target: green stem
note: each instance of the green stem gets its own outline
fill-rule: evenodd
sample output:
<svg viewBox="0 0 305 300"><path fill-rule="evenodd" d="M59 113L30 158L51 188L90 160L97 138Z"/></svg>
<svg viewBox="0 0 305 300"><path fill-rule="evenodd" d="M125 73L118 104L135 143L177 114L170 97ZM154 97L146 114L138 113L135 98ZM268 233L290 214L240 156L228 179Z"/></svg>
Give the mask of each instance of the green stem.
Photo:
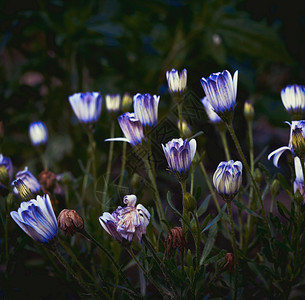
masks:
<svg viewBox="0 0 305 300"><path fill-rule="evenodd" d="M234 130L232 124L230 124L226 123L228 129L231 135L239 154L244 166L246 169L251 179L258 198L259 199L262 210L262 213L265 224L268 229L268 232L270 236L270 230L267 219L262 198L255 180L252 174L249 166L244 155L236 135Z"/></svg>
<svg viewBox="0 0 305 300"><path fill-rule="evenodd" d="M94 181L94 188L96 188L97 177L96 168L96 158L95 154L96 148L96 143L95 143L92 130L88 130L87 132L89 140L90 148L90 154L92 162L92 170Z"/></svg>
<svg viewBox="0 0 305 300"><path fill-rule="evenodd" d="M226 131L224 127L224 130L219 130L219 131L221 138L225 153L226 159L228 162L230 159L230 155L228 146L226 136Z"/></svg>
<svg viewBox="0 0 305 300"><path fill-rule="evenodd" d="M276 195L272 195L270 207L270 213L274 212L273 211L275 196Z"/></svg>
<svg viewBox="0 0 305 300"><path fill-rule="evenodd" d="M182 224L183 232L185 235L186 231L186 228L184 220L186 220L188 218L187 214L187 210L185 206L186 206L185 203L186 184L186 180L180 182L180 183L182 191L182 204L183 208L182 217L183 215Z"/></svg>
<svg viewBox="0 0 305 300"><path fill-rule="evenodd" d="M183 127L182 123L183 125L182 112L182 101L179 101L178 104L178 109L179 125L179 129L180 137L183 138Z"/></svg>
<svg viewBox="0 0 305 300"><path fill-rule="evenodd" d="M238 255L236 241L235 235L233 218L232 213L231 202L230 200L227 204L229 218L231 230L232 244L234 256L234 280L233 295L233 299L236 299L236 283L237 285L236 279L237 271Z"/></svg>
<svg viewBox="0 0 305 300"><path fill-rule="evenodd" d="M122 159L121 171L120 175L119 186L120 187L122 186L125 172L126 162L126 156L127 142L123 142Z"/></svg>
<svg viewBox="0 0 305 300"><path fill-rule="evenodd" d="M194 183L194 168L192 168L191 173L191 182L190 189L190 193L193 197Z"/></svg>
<svg viewBox="0 0 305 300"><path fill-rule="evenodd" d="M102 200L102 207L104 210L106 205L105 201L106 201L108 187L111 170L112 162L113 155L114 141L110 141L108 156L107 166L105 178L103 193ZM115 123L113 119L111 122L110 134L110 138L113 138L114 136L115 127Z"/></svg>
<svg viewBox="0 0 305 300"><path fill-rule="evenodd" d="M211 184L206 170L203 163L201 161L199 165L201 170L201 171L204 177L206 183L211 194L215 204L218 212L220 212L220 205L219 205L217 197ZM197 152L196 153L196 159L199 159L199 156Z"/></svg>
<svg viewBox="0 0 305 300"><path fill-rule="evenodd" d="M196 229L197 227L196 233L196 237L194 241L195 241L196 251L196 270L199 270L199 266L200 258L199 259L200 253L200 226L197 214L195 212L194 216L196 223Z"/></svg>
<svg viewBox="0 0 305 300"><path fill-rule="evenodd" d="M8 267L9 255L8 238L8 224L9 214L9 210L7 201L8 201L6 196L5 203L5 211L6 209L5 217L6 215L5 224L5 256L6 264L6 268Z"/></svg>
<svg viewBox="0 0 305 300"><path fill-rule="evenodd" d="M134 260L138 266L143 272L149 280L156 288L159 292L160 294L164 296L164 294L163 292L158 285L159 284L156 284L152 277L151 278L150 273L145 270L145 269L139 261L136 256L133 252L132 248L130 247L128 247L127 250L130 255Z"/></svg>

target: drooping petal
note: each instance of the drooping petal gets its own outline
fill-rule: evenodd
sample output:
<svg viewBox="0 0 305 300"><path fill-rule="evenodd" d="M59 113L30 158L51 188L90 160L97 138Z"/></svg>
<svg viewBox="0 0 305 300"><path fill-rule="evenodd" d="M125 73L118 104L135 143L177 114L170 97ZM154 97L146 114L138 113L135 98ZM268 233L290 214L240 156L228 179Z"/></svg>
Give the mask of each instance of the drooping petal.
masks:
<svg viewBox="0 0 305 300"><path fill-rule="evenodd" d="M283 146L283 147L278 148L280 149L275 150L268 155L268 160L270 160L272 156L274 156L273 160L273 164L277 167L278 167L278 162L280 157L283 153L284 152L287 150L291 151L291 148L287 146Z"/></svg>

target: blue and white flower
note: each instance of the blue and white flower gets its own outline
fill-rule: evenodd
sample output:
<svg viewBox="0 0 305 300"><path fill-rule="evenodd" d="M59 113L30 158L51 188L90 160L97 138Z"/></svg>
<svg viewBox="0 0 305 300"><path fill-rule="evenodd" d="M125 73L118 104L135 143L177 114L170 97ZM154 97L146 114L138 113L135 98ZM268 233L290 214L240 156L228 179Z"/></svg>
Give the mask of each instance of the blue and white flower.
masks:
<svg viewBox="0 0 305 300"><path fill-rule="evenodd" d="M33 174L29 171L27 165L23 171L16 172L18 173L15 176L16 180L21 179L26 186L30 189L33 194L36 194L40 192L41 188L41 186L38 181ZM18 191L14 186L13 192L17 195L18 195ZM14 185L14 181L13 180L12 185Z"/></svg>
<svg viewBox="0 0 305 300"><path fill-rule="evenodd" d="M201 83L205 93L211 105L216 113L221 117L225 114L233 111L235 105L237 93L237 89L238 71L234 72L233 80L230 73L226 69L222 72L214 73L207 78L201 77Z"/></svg>
<svg viewBox="0 0 305 300"><path fill-rule="evenodd" d="M180 139L173 139L166 144L165 147L162 143L162 146L170 171L174 173L177 176L178 180L182 180L186 179L189 170L191 166L192 161L196 152L196 148L197 144L195 139L191 139L191 140L179 138Z"/></svg>
<svg viewBox="0 0 305 300"><path fill-rule="evenodd" d="M76 93L71 96L69 96L69 101L73 110L79 121L79 122L84 123L92 123L97 122L100 116L102 107L102 98L99 92L87 92L85 93Z"/></svg>
<svg viewBox="0 0 305 300"><path fill-rule="evenodd" d="M136 206L137 197L134 195L126 195L122 201L128 206L124 207L119 206L112 214L107 212L103 213L103 215L99 217L99 221L101 225L111 236L120 241L124 239L128 240L130 243L134 236L140 242L142 238L142 235L146 233L146 228L148 225L151 217L149 212L143 205L139 204Z"/></svg>
<svg viewBox="0 0 305 300"><path fill-rule="evenodd" d="M121 96L118 94L114 94L116 95L106 95L105 98L106 103L106 107L108 111L108 112L113 113L117 113L119 111L121 102Z"/></svg>
<svg viewBox="0 0 305 300"><path fill-rule="evenodd" d="M273 163L277 168L278 166L278 162L281 155L287 150L288 150L295 156L296 154L293 148L293 142L294 132L299 132L305 139L305 121L303 120L299 121L292 121L291 124L288 122L284 122L287 123L289 126L290 124L290 137L289 141L288 146L284 146L279 148L280 149L275 150L268 155L268 160L270 160L272 156L273 158Z"/></svg>
<svg viewBox="0 0 305 300"><path fill-rule="evenodd" d="M201 101L203 105L207 115L209 119L212 123L217 123L222 122L221 118L218 115L214 110L209 101L207 97L204 97Z"/></svg>
<svg viewBox="0 0 305 300"><path fill-rule="evenodd" d="M166 73L166 77L168 82L168 86L171 93L182 93L186 89L187 81L187 70L185 69L182 70L180 74L179 74L177 70L173 69L171 71L167 71Z"/></svg>
<svg viewBox="0 0 305 300"><path fill-rule="evenodd" d="M31 141L34 146L37 146L42 145L47 143L48 139L48 134L47 129L45 125L42 121L38 121L30 124L29 129L29 136Z"/></svg>
<svg viewBox="0 0 305 300"><path fill-rule="evenodd" d="M293 112L297 113L301 112L305 110L305 86L298 85L294 84L295 85L289 85L285 87L285 88L281 90L281 96L283 104L285 108L288 112Z"/></svg>
<svg viewBox="0 0 305 300"><path fill-rule="evenodd" d="M112 138L107 139L104 141L122 141L130 143L133 146L137 146L138 144L142 144L143 141L146 141L146 139L143 132L143 127L139 119L136 118L134 113L130 113L128 112L120 116L118 119L119 124L125 136L126 137Z"/></svg>
<svg viewBox="0 0 305 300"><path fill-rule="evenodd" d="M12 211L10 214L13 219L21 229L33 239L38 242L43 243L49 243L54 240L57 236L58 231L58 227L56 217L54 213L50 199L48 195L40 196L38 195L36 198L26 202L22 202L19 209L16 211Z"/></svg>
<svg viewBox="0 0 305 300"><path fill-rule="evenodd" d="M299 191L303 198L303 204L305 201L305 195L304 178L302 169L301 160L297 157L294 158L295 174L294 188L294 192L295 194L297 190Z"/></svg>
<svg viewBox="0 0 305 300"><path fill-rule="evenodd" d="M11 159L7 157L4 157L1 153L0 156L0 166L4 166L6 168L9 179L9 181L11 181L13 176L13 167Z"/></svg>
<svg viewBox="0 0 305 300"><path fill-rule="evenodd" d="M235 161L231 160L227 162L224 161L219 164L213 176L213 183L218 193L222 196L225 201L231 201L239 191L242 181L242 163L239 161L233 162Z"/></svg>
<svg viewBox="0 0 305 300"><path fill-rule="evenodd" d="M158 120L158 106L160 98L160 96L156 96L156 95L151 96L150 94L143 94L137 93L133 98L133 103L135 116L139 119L143 126L147 126L151 127L156 125Z"/></svg>

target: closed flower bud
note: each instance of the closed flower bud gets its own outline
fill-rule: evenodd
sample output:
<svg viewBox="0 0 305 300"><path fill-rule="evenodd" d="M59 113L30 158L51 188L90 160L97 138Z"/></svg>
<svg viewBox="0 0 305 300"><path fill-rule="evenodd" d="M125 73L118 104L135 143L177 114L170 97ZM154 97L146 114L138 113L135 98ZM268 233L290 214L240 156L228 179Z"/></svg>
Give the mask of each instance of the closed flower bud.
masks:
<svg viewBox="0 0 305 300"><path fill-rule="evenodd" d="M213 183L217 191L223 198L226 202L232 201L235 196L238 192L240 188L242 181L242 163L239 161L233 162L235 161L231 160L227 162L221 162L218 166L214 174L213 179Z"/></svg>
<svg viewBox="0 0 305 300"><path fill-rule="evenodd" d="M182 70L180 74L179 74L177 70L173 69L171 71L167 71L166 73L166 77L168 82L169 91L173 94L181 94L185 91L187 83L187 70L185 69Z"/></svg>
<svg viewBox="0 0 305 300"><path fill-rule="evenodd" d="M48 134L47 129L45 125L42 121L37 121L39 122L34 122L30 124L29 129L29 133L30 139L33 145L36 146L42 145L47 143L48 138Z"/></svg>
<svg viewBox="0 0 305 300"><path fill-rule="evenodd" d="M192 135L191 130L187 122L183 119L182 122L182 131L183 137L187 138L188 137ZM180 120L178 120L177 122L177 126L179 129L180 125Z"/></svg>
<svg viewBox="0 0 305 300"><path fill-rule="evenodd" d="M61 230L65 232L66 235L74 235L75 232L81 232L84 228L84 223L82 218L78 214L75 210L63 209L58 216L57 220L58 224L58 226Z"/></svg>
<svg viewBox="0 0 305 300"><path fill-rule="evenodd" d="M14 181L14 183L15 187L18 192L19 196L24 200L27 201L32 199L36 197L34 195L31 191L29 187L27 187L21 179L18 179Z"/></svg>
<svg viewBox="0 0 305 300"><path fill-rule="evenodd" d="M129 111L133 101L132 98L129 93L125 93L122 100L122 110L123 112L127 112Z"/></svg>
<svg viewBox="0 0 305 300"><path fill-rule="evenodd" d="M166 253L169 257L173 251L174 250L178 248L180 253L180 255L186 246L186 241L184 237L183 230L181 227L173 227L169 232L164 242L164 246L166 251Z"/></svg>
<svg viewBox="0 0 305 300"><path fill-rule="evenodd" d="M280 190L280 183L278 179L274 179L271 185L270 191L272 196L274 197L278 195Z"/></svg>
<svg viewBox="0 0 305 300"><path fill-rule="evenodd" d="M289 85L282 89L281 94L282 101L285 108L288 112L294 115L302 115L303 112L305 108L305 86L299 85L293 84L295 85Z"/></svg>
<svg viewBox="0 0 305 300"><path fill-rule="evenodd" d="M108 111L108 112L113 113L117 113L119 111L121 102L121 98L119 94L114 94L116 95L106 95L105 98L106 103L106 107Z"/></svg>
<svg viewBox="0 0 305 300"><path fill-rule="evenodd" d="M246 101L244 105L244 115L246 120L250 122L253 121L255 113L254 112L254 108L250 101Z"/></svg>
<svg viewBox="0 0 305 300"><path fill-rule="evenodd" d="M8 180L10 182L12 180L13 174L13 167L11 159L7 157L4 157L1 153L0 156L0 166L3 166L6 170L5 172L4 168L1 173L2 173L0 181L0 182L4 184L6 183L1 180Z"/></svg>
<svg viewBox="0 0 305 300"><path fill-rule="evenodd" d="M262 181L263 177L261 172L259 168L256 168L254 172L254 178L255 180L259 185Z"/></svg>
<svg viewBox="0 0 305 300"><path fill-rule="evenodd" d="M4 165L0 165L0 184L4 184L6 187L9 183L9 175L7 171L7 169Z"/></svg>
<svg viewBox="0 0 305 300"><path fill-rule="evenodd" d="M183 205L189 212L193 212L196 208L197 204L196 206L196 201L193 196L189 193L185 193L183 203Z"/></svg>
<svg viewBox="0 0 305 300"><path fill-rule="evenodd" d="M237 87L238 71L235 72L233 78L230 73L226 69L222 72L214 73L207 78L201 77L201 83L205 93L211 105L220 118L227 123L231 122L233 115L233 111L235 106L237 91Z"/></svg>

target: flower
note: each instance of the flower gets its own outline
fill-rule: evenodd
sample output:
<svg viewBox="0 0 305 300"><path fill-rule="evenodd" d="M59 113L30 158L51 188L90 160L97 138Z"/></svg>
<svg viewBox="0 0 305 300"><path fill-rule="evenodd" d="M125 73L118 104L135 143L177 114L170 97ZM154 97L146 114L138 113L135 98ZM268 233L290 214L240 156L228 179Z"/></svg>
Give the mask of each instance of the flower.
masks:
<svg viewBox="0 0 305 300"><path fill-rule="evenodd" d="M125 195L123 201L127 206L122 208L120 205L112 214L105 212L99 217L99 221L102 227L112 236L121 242L123 238L130 242L134 236L141 242L142 235L146 233L146 227L148 226L150 219L150 214L146 208L142 204L138 204L135 208L135 206L137 199L136 195Z"/></svg>
<svg viewBox="0 0 305 300"><path fill-rule="evenodd" d="M188 138L183 141L182 137L178 139L173 139L166 144L165 146L162 144L163 151L167 160L170 171L174 173L177 176L178 180L185 180L186 178L196 151L197 144L195 139L188 141Z"/></svg>
<svg viewBox="0 0 305 300"><path fill-rule="evenodd" d="M122 111L125 112L129 111L131 105L133 101L133 100L129 93L126 92L123 96L122 103Z"/></svg>
<svg viewBox="0 0 305 300"><path fill-rule="evenodd" d="M208 117L212 123L217 123L222 122L221 118L218 115L214 110L209 101L207 97L204 97L201 101L203 105L205 110Z"/></svg>
<svg viewBox="0 0 305 300"><path fill-rule="evenodd" d="M237 91L237 87L238 71L234 72L233 80L230 73L226 70L222 71L224 72L212 73L206 80L203 76L201 79L201 83L205 93L210 103L214 110L221 118L226 120L227 114L232 112L234 108L236 100Z"/></svg>
<svg viewBox="0 0 305 300"><path fill-rule="evenodd" d="M30 171L28 171L28 168L27 165L23 171L16 172L18 173L15 176L16 180L21 179L26 186L30 189L32 193L37 194L41 189L41 187L38 181ZM13 189L13 190L16 195L18 195L18 192L16 188ZM14 181L11 183L14 184Z"/></svg>
<svg viewBox="0 0 305 300"><path fill-rule="evenodd" d="M118 121L121 128L125 136L124 138L111 138L104 140L107 141L123 141L128 142L133 146L137 146L138 144L142 144L142 141L146 141L146 139L143 132L143 127L139 119L136 118L134 113L130 113L128 112L118 117Z"/></svg>
<svg viewBox="0 0 305 300"><path fill-rule="evenodd" d="M181 227L177 227L177 226L170 230L164 242L164 247L166 251L167 256L170 256L171 252L177 248L178 248L181 254L187 244L183 233L183 229Z"/></svg>
<svg viewBox="0 0 305 300"><path fill-rule="evenodd" d="M20 206L17 211L10 212L10 214L13 219L21 229L33 239L41 243L49 243L57 237L58 227L57 222L51 203L50 199L48 195L40 196L39 195L35 198L27 202L22 202Z"/></svg>
<svg viewBox="0 0 305 300"><path fill-rule="evenodd" d="M147 126L151 127L156 125L158 120L158 105L160 98L160 96L156 96L156 95L151 96L150 94L143 94L137 93L133 98L133 100L134 112L137 119L139 119L143 126Z"/></svg>
<svg viewBox="0 0 305 300"><path fill-rule="evenodd" d="M231 201L239 191L242 181L242 163L239 161L233 162L235 161L231 160L227 162L220 162L213 176L213 183L218 193L222 196L225 201Z"/></svg>
<svg viewBox="0 0 305 300"><path fill-rule="evenodd" d="M303 204L305 201L305 195L304 178L302 169L301 160L297 157L294 158L295 171L295 175L296 175L294 183L294 194L298 190L303 198Z"/></svg>
<svg viewBox="0 0 305 300"><path fill-rule="evenodd" d="M185 69L182 70L180 74L179 74L177 70L173 69L171 71L167 71L166 73L166 77L168 82L169 89L171 93L182 93L186 89L187 79L187 70Z"/></svg>
<svg viewBox="0 0 305 300"><path fill-rule="evenodd" d="M6 168L7 174L9 178L9 181L11 181L13 176L13 167L11 159L7 157L4 157L1 153L0 155L0 167L3 166Z"/></svg>
<svg viewBox="0 0 305 300"><path fill-rule="evenodd" d="M69 96L69 101L73 110L79 121L79 122L84 123L92 123L97 122L100 116L102 107L102 98L99 92L87 92L85 93L76 93L71 96Z"/></svg>
<svg viewBox="0 0 305 300"><path fill-rule="evenodd" d="M274 156L273 160L273 164L277 167L278 167L278 162L280 157L283 153L283 152L287 150L291 151L294 156L299 154L300 150L298 145L302 146L302 137L304 140L305 134L305 120L300 120L302 121L292 121L291 124L288 122L284 122L291 126L290 127L290 137L289 141L288 146L284 146L279 148L280 149L275 150L268 155L268 160L270 160L272 156Z"/></svg>
<svg viewBox="0 0 305 300"><path fill-rule="evenodd" d="M68 235L72 235L76 232L81 231L84 229L84 223L82 218L78 214L75 210L63 209L58 216L57 220L58 224L58 227Z"/></svg>
<svg viewBox="0 0 305 300"><path fill-rule="evenodd" d="M31 141L34 146L38 146L44 144L46 144L48 139L48 134L47 129L45 125L42 121L38 121L30 124L29 129L29 136Z"/></svg>
<svg viewBox="0 0 305 300"><path fill-rule="evenodd" d="M304 111L305 107L305 86L298 85L294 84L295 85L289 85L285 87L285 88L281 90L281 96L283 104L285 108L288 112L298 113Z"/></svg>
<svg viewBox="0 0 305 300"><path fill-rule="evenodd" d="M105 98L106 103L106 107L108 111L108 112L115 113L119 111L121 102L121 98L119 94L114 94L116 95L106 95Z"/></svg>

